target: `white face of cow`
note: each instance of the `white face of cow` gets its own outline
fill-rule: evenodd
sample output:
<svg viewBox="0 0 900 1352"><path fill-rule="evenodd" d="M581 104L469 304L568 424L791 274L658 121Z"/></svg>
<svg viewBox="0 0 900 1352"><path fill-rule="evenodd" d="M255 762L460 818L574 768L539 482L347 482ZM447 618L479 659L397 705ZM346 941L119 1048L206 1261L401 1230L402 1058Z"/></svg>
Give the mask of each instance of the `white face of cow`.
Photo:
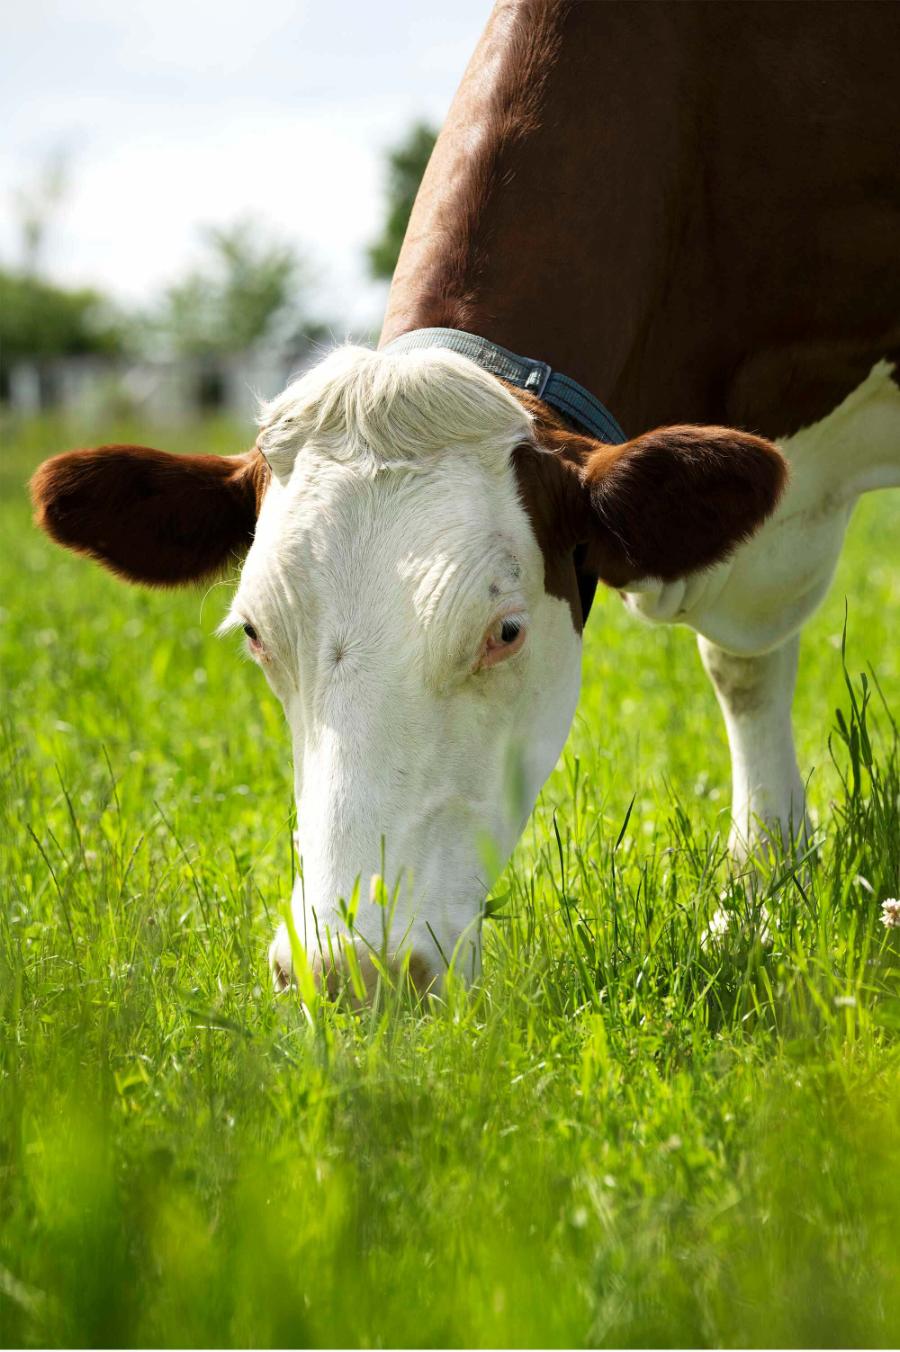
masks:
<svg viewBox="0 0 900 1352"><path fill-rule="evenodd" d="M364 978L368 948L392 961L407 950L415 983L439 982L450 960L468 976L480 963L479 914L497 862L504 861L564 743L579 689L580 644L575 552L583 575L623 588L645 577L668 582L713 564L757 528L779 499L785 468L775 448L755 437L724 428L664 427L614 447L577 434L535 400L525 404L466 358L435 350L392 355L347 347L333 354L266 409L257 449L238 457L174 456L147 447L118 445L65 453L43 463L31 483L39 523L54 539L137 583L170 586L194 583L217 573L252 541L227 626L245 626L255 656L284 707L293 741L302 878L291 907L301 945L326 979L348 938L350 904ZM277 981L292 972L292 945L283 926L271 951Z"/></svg>
<svg viewBox="0 0 900 1352"><path fill-rule="evenodd" d="M340 352L268 408L259 443L274 470L228 622L250 627L249 648L285 709L293 744L301 876L292 903L294 925L308 953L337 951L350 898L359 895L354 929L378 953L411 949L418 977L439 977L450 959L468 976L480 963L480 919L493 861L506 859L563 745L578 699L581 643L568 604L544 591L544 559L518 492L510 452L532 434L526 413L498 383L451 354L429 353L393 358L353 349ZM284 970L291 970L285 933L272 958Z"/></svg>

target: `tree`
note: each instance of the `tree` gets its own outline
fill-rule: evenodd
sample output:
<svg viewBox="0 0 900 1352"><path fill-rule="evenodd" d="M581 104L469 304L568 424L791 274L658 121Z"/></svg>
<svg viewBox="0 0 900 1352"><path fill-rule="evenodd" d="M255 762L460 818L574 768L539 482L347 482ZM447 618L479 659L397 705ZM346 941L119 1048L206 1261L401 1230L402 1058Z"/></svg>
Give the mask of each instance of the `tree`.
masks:
<svg viewBox="0 0 900 1352"><path fill-rule="evenodd" d="M387 161L387 215L381 235L369 248L368 254L370 269L374 277L390 279L393 275L416 195L437 138L437 132L425 123L419 122L414 125L404 140L388 152Z"/></svg>
<svg viewBox="0 0 900 1352"><path fill-rule="evenodd" d="M0 268L0 367L4 371L19 360L43 362L61 357L118 353L125 347L122 320L100 293L90 288L70 289L55 285L40 275L48 234L68 187L68 154L58 149L39 164L31 181L13 193L13 207L21 235L21 265L18 269Z"/></svg>
<svg viewBox="0 0 900 1352"><path fill-rule="evenodd" d="M30 183L19 188L13 194L14 213L17 218L21 234L22 263L25 274L35 276L41 271L42 257L52 221L67 193L69 181L69 155L64 149L58 148L45 157Z"/></svg>
<svg viewBox="0 0 900 1352"><path fill-rule="evenodd" d="M120 325L107 303L98 293L90 289L68 290L53 285L31 275L0 270L0 359L5 368L21 358L38 360L95 353L115 354L123 348L123 337Z"/></svg>
<svg viewBox="0 0 900 1352"><path fill-rule="evenodd" d="M209 258L167 290L160 312L152 325L165 346L181 354L194 356L243 351L263 342L291 343L312 330L305 314L304 299L306 277L303 262L292 244L267 237L257 222L246 219L228 227L205 229L204 236Z"/></svg>

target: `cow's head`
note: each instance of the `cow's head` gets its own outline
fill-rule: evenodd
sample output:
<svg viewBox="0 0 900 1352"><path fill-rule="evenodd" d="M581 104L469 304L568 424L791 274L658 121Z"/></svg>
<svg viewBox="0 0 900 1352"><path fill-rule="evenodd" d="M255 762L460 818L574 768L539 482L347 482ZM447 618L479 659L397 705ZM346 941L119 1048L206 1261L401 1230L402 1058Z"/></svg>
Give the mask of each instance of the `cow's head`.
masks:
<svg viewBox="0 0 900 1352"><path fill-rule="evenodd" d="M479 962L481 912L493 861L505 861L565 741L579 690L582 614L579 587L598 579L618 587L648 576L669 579L714 563L758 526L777 500L785 469L774 447L752 436L719 428L668 428L610 447L577 435L459 355L438 351L388 354L344 347L265 408L256 450L237 458L176 457L143 448L116 446L58 456L41 467L32 483L39 521L55 539L102 562L130 581L162 585L189 583L209 575L250 546L226 626L244 628L250 650L283 705L293 742L302 877L293 900L294 923L315 967L330 971L356 897L356 948L410 954L410 970L420 985L437 978L453 957L466 974ZM291 945L283 929L272 948L276 980L291 972Z"/></svg>

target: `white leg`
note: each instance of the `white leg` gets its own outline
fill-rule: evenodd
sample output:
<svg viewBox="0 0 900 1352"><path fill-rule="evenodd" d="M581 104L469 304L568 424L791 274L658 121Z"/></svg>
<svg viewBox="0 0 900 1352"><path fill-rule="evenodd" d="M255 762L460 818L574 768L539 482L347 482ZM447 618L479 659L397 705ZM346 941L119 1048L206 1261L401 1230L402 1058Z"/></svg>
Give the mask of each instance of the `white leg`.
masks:
<svg viewBox="0 0 900 1352"><path fill-rule="evenodd" d="M739 856L751 853L756 843L780 834L785 843L802 841L806 831L804 792L796 761L791 720L791 706L797 670L798 633L827 593L855 504L861 493L900 485L900 393L889 362L878 362L864 382L820 423L802 429L780 443L791 470L787 490L773 516L727 560L711 568L668 583L648 578L632 585L624 598L631 611L652 622L680 622L697 630L701 659L712 681L725 718L733 769L733 821L730 845Z"/></svg>
<svg viewBox="0 0 900 1352"><path fill-rule="evenodd" d="M732 760L733 796L730 848L740 856L747 856L755 843L778 835L786 846L802 840L806 833L805 797L794 748L791 709L798 664L799 635L794 635L779 648L759 656L736 656L699 635L698 642L702 662L712 682L724 716Z"/></svg>

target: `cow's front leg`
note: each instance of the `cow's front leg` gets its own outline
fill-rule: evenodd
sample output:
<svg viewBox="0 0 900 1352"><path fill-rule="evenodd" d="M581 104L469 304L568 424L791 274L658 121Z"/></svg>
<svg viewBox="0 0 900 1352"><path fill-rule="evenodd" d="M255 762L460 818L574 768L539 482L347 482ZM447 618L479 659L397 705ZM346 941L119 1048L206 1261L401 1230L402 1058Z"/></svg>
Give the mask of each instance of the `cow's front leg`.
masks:
<svg viewBox="0 0 900 1352"><path fill-rule="evenodd" d="M798 768L793 736L791 709L797 671L800 635L794 635L777 649L759 656L736 656L701 636L697 637L703 665L712 682L724 716L732 760L733 793L730 850L739 857L748 857L756 846L778 836L787 848L805 841L807 830L804 788Z"/></svg>

